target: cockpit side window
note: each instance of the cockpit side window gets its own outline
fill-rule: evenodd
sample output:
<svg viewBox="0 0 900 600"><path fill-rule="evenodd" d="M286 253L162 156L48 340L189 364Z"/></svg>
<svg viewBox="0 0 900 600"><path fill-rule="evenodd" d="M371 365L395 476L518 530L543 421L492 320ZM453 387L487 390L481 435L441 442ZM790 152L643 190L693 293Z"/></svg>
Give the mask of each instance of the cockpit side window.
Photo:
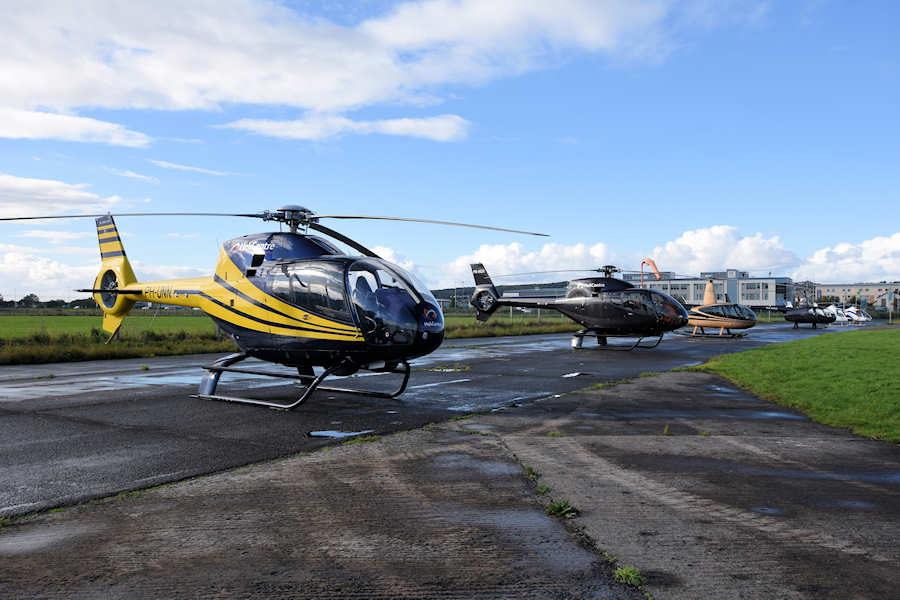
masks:
<svg viewBox="0 0 900 600"><path fill-rule="evenodd" d="M733 305L722 305L721 308L724 316L731 318L740 318L740 315Z"/></svg>
<svg viewBox="0 0 900 600"><path fill-rule="evenodd" d="M280 269L273 270L271 284L271 293L286 302L320 316L345 322L352 323L352 319L344 293L344 264L323 262L319 261L314 263L295 263L282 265Z"/></svg>

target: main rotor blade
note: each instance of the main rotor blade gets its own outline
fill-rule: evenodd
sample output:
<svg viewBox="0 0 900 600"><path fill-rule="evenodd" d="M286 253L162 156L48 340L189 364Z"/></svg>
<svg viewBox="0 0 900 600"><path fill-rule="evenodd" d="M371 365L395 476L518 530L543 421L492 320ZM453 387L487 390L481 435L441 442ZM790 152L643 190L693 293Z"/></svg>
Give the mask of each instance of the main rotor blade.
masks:
<svg viewBox="0 0 900 600"><path fill-rule="evenodd" d="M547 234L511 229L489 226L436 220L398 217L374 216L352 215L320 215L316 214L311 217L314 219L331 218L338 219L358 219L381 220L400 221L426 223L456 226L515 233L546 237L550 236Z"/></svg>
<svg viewBox="0 0 900 600"><path fill-rule="evenodd" d="M598 272L601 270L599 269L584 268L586 269L562 269L542 271L525 272L509 274L491 275L492 278L509 277L554 273L571 272Z"/></svg>
<svg viewBox="0 0 900 600"><path fill-rule="evenodd" d="M153 216L210 216L243 217L260 218L263 216L259 213L200 213L178 212L160 212L158 213L113 213L91 214L63 215L34 216L28 217L0 217L0 221L11 221L30 220L53 219L86 218L96 218L108 216L118 217L123 216L129 217L136 216L140 217Z"/></svg>
<svg viewBox="0 0 900 600"><path fill-rule="evenodd" d="M380 258L377 254L355 241L343 235L338 232L317 223L310 223L309 228L325 234L344 243L362 253L363 255L375 258Z"/></svg>

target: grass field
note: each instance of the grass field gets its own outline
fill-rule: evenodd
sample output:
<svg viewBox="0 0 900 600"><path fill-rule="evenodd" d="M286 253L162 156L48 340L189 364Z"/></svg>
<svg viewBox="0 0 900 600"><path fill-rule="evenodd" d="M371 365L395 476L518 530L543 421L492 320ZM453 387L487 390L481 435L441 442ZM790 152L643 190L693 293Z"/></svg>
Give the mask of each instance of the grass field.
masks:
<svg viewBox="0 0 900 600"><path fill-rule="evenodd" d="M28 337L40 333L53 335L70 334L89 334L93 328L100 328L103 318L99 316L84 316L0 315L0 339L5 340ZM122 335L139 335L146 331L161 333L185 332L192 334L215 334L215 324L201 312L190 315L161 315L157 316L131 313L125 320L122 327ZM565 324L566 330L577 327L569 320L561 317L558 313L549 315L544 313L539 321L535 313L516 313L512 320L507 314L495 315L491 320L482 324L477 323L473 315L449 315L444 319L448 333L461 328L476 328L487 331L495 328L504 329L520 329L524 327L543 325L550 329L558 328L559 324Z"/></svg>
<svg viewBox="0 0 900 600"><path fill-rule="evenodd" d="M117 340L107 344L108 335L100 330L102 317L86 315L68 316L34 314L20 315L0 315L0 364L29 364L200 353L231 352L236 350L234 343L224 336L216 336L216 328L212 320L198 312L179 311L173 315L149 315L136 312L126 317ZM505 336L573 331L579 327L574 323L557 315L543 314L539 322L536 313L514 312L511 320L508 314L497 315L487 323L477 323L473 315L448 315L445 333L446 338Z"/></svg>
<svg viewBox="0 0 900 600"><path fill-rule="evenodd" d="M66 334L89 334L92 328L99 328L102 323L102 316L40 316L36 315L18 316L1 315L0 320L0 339L11 339L27 337L41 332L53 335ZM153 331L162 333L179 331L215 334L215 326L212 321L204 315L189 317L160 315L155 318L151 315L136 314L128 316L123 324L123 334L139 334L145 331Z"/></svg>
<svg viewBox="0 0 900 600"><path fill-rule="evenodd" d="M705 364L691 369L717 373L761 397L800 410L815 420L833 426L847 428L860 435L892 442L900 442L900 328L890 328L823 335L796 341L768 346L739 353L717 357Z"/></svg>

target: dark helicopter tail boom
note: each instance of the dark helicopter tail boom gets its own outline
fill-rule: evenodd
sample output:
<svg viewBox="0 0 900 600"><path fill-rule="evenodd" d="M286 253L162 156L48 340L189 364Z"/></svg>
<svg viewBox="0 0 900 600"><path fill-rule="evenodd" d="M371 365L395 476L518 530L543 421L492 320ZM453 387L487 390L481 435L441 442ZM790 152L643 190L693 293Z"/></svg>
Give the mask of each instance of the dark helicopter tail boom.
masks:
<svg viewBox="0 0 900 600"><path fill-rule="evenodd" d="M478 321L487 321L493 313L499 306L500 296L485 268L481 263L471 264L472 272L476 287L470 300L470 304L476 309L476 317Z"/></svg>
<svg viewBox="0 0 900 600"><path fill-rule="evenodd" d="M483 265L481 263L471 264L472 271L476 286L469 303L476 309L476 320L485 321L501 306L509 306L527 308L545 308L558 309L554 304L555 298L512 298L500 295Z"/></svg>

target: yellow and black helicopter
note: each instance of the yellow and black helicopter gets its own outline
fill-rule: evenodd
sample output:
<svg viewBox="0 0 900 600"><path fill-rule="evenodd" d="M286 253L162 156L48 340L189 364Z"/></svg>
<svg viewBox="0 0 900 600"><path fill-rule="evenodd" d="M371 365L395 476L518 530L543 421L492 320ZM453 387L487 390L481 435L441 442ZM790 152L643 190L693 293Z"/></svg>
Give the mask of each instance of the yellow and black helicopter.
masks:
<svg viewBox="0 0 900 600"><path fill-rule="evenodd" d="M233 214L215 213L138 213L0 218L4 221L95 217L101 256L101 268L92 288L76 290L91 293L103 313L103 328L113 339L135 302L142 301L195 308L203 311L238 344L240 352L223 357L205 369L196 397L244 403L289 410L303 404L317 389L389 398L395 398L404 392L410 376L409 360L434 352L444 339L444 322L441 308L426 286L402 268L383 259L363 245L319 223L320 219L375 219L451 225L534 235L543 234L486 226L413 218L352 215L317 215L305 207L290 205L269 212ZM250 234L224 242L212 277L139 282L129 264L113 216L224 216L257 218L286 225L290 231ZM228 371L297 379L306 387L297 400L287 404L215 394L221 374ZM403 374L399 389L389 393L320 387L329 375L349 375L361 370ZM249 357L297 368L297 375L236 368L231 366ZM332 243L307 231L316 231L359 251L360 256L347 255ZM317 377L313 370L316 366L325 368Z"/></svg>

